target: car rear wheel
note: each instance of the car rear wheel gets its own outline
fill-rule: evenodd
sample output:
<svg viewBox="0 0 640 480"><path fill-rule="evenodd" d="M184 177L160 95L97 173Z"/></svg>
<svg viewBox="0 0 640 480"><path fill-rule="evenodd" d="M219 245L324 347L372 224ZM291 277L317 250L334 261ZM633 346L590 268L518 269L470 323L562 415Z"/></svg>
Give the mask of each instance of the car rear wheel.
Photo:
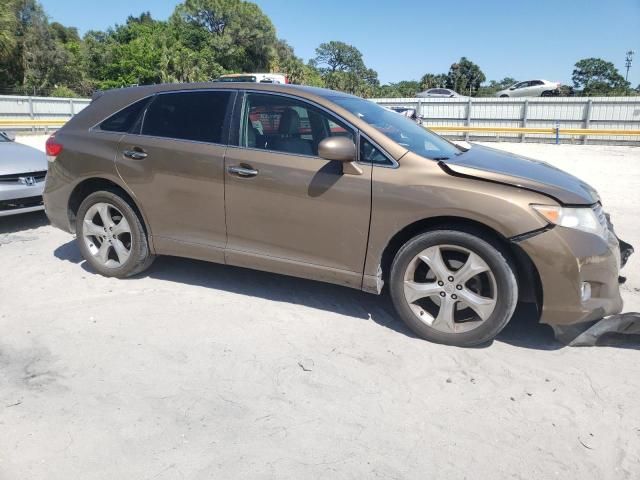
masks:
<svg viewBox="0 0 640 480"><path fill-rule="evenodd" d="M125 278L138 274L150 266L154 258L150 253L146 234L142 224L137 214L125 199L116 193L108 191L98 191L87 196L79 208L76 220L76 229L79 246L84 257L94 270L105 276L112 277Z"/></svg>
<svg viewBox="0 0 640 480"><path fill-rule="evenodd" d="M508 95L504 94L500 95L500 98L508 98Z"/></svg>
<svg viewBox="0 0 640 480"><path fill-rule="evenodd" d="M413 238L400 249L393 262L390 277L390 292L396 310L405 323L420 337L438 343L461 346L472 346L484 343L494 338L507 324L514 312L518 296L518 288L513 268L499 245L466 232L451 230L440 230L425 233Z"/></svg>
<svg viewBox="0 0 640 480"><path fill-rule="evenodd" d="M557 94L553 91L543 91L541 95L543 97L551 97L556 95Z"/></svg>

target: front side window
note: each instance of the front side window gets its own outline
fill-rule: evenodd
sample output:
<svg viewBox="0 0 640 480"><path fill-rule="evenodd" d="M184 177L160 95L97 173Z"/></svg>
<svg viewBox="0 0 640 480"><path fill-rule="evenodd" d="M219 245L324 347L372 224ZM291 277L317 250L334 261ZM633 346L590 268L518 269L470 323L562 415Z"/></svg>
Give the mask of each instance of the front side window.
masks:
<svg viewBox="0 0 640 480"><path fill-rule="evenodd" d="M321 110L305 102L295 99L278 95L262 94L248 94L246 98L241 127L241 146L287 153L314 156L318 156L318 144L325 138L335 136L345 136L353 140L355 135L348 127Z"/></svg>
<svg viewBox="0 0 640 480"><path fill-rule="evenodd" d="M194 91L159 94L148 107L142 128L142 134L151 136L214 143L224 143L223 132L224 123L231 93L227 92L205 91Z"/></svg>
<svg viewBox="0 0 640 480"><path fill-rule="evenodd" d="M374 165L385 165L389 166L393 164L380 150L369 141L361 135L360 140L360 162L365 163L370 163Z"/></svg>
<svg viewBox="0 0 640 480"><path fill-rule="evenodd" d="M331 97L331 101L344 108L395 142L418 155L437 160L446 160L455 155L460 154L463 150L432 132L427 130L409 118L386 109L371 101L357 97L348 95Z"/></svg>
<svg viewBox="0 0 640 480"><path fill-rule="evenodd" d="M104 121L100 125L100 129L104 131L124 133L131 131L133 126L140 117L150 99L146 98L132 104L116 113Z"/></svg>

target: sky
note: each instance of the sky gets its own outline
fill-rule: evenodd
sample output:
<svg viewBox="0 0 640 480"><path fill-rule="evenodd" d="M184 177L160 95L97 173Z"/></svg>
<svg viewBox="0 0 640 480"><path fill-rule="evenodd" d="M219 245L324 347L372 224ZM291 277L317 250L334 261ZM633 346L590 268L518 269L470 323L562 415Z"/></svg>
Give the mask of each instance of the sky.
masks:
<svg viewBox="0 0 640 480"><path fill-rule="evenodd" d="M614 63L624 76L625 51L633 50L637 52L628 78L633 87L640 85L640 0L541 0L526 2L499 0L460 0L453 2L422 0L367 1L363 0L255 0L275 25L279 37L285 39L294 47L296 54L306 60L314 56L314 50L322 41L339 40L355 45L362 53L367 66L376 70L382 83L418 79L425 73L446 73L453 62L465 56L480 66L488 79L501 79L508 76L521 80L538 78L570 84L573 66L577 60L587 57L599 57ZM149 11L155 19L169 18L178 0L40 0L51 20L77 27L81 34L89 30L101 30L125 21L128 15Z"/></svg>

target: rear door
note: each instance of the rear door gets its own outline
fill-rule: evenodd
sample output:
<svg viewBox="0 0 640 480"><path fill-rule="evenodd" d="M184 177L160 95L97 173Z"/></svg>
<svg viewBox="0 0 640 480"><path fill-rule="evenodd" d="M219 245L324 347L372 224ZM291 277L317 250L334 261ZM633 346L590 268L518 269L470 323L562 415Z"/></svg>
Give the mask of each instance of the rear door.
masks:
<svg viewBox="0 0 640 480"><path fill-rule="evenodd" d="M121 139L116 161L118 171L144 210L149 222L155 245L169 252L179 252L179 246L200 245L212 247L220 251L211 259L223 261L226 238L224 203L224 158L228 136L228 123L235 92L228 90L199 90L159 93L151 101L136 127Z"/></svg>
<svg viewBox="0 0 640 480"><path fill-rule="evenodd" d="M318 157L318 143L328 136L346 136L356 142L356 131L328 112L303 100L277 94L247 93L242 107L238 147L229 147L226 155L227 263L250 266L279 272L360 286L368 235L371 198L371 165L360 164L362 175L342 174L342 163Z"/></svg>

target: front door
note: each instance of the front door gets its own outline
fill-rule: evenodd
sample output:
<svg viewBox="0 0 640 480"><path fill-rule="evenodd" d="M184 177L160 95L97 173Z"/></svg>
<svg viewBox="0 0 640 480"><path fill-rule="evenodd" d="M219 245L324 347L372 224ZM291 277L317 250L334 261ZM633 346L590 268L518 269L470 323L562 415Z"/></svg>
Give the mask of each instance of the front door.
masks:
<svg viewBox="0 0 640 480"><path fill-rule="evenodd" d="M224 158L227 140L225 120L232 96L231 91L184 91L158 94L148 106L139 130L128 133L122 137L116 161L118 171L145 211L156 246L160 246L161 253L181 254L180 245L207 246L219 251L218 259L214 254L210 259L223 261L226 238L224 203Z"/></svg>
<svg viewBox="0 0 640 480"><path fill-rule="evenodd" d="M371 165L361 165L362 175L343 174L343 164L318 157L318 143L327 136L344 135L355 141L356 131L324 110L299 99L275 94L249 93L245 96L240 124L239 146L228 148L225 161L226 175L227 262L300 276L306 276L358 287L361 281L368 236L371 201Z"/></svg>

